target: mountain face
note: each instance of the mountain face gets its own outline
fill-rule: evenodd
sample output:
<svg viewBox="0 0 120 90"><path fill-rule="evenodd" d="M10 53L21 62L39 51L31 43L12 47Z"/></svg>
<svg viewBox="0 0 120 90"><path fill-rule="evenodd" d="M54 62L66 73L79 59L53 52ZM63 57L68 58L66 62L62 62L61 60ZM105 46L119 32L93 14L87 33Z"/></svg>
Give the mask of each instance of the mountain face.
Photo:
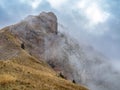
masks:
<svg viewBox="0 0 120 90"><path fill-rule="evenodd" d="M39 60L36 58L32 56L28 53L22 48L21 47L21 41L17 38L12 35L9 31L9 28L5 28L1 31L0 32L0 90L87 90L87 89L79 85L75 84L70 81L68 81L64 79L60 78L60 77L48 64L43 61L45 60L39 59Z"/></svg>
<svg viewBox="0 0 120 90"><path fill-rule="evenodd" d="M50 15L48 18L50 17L50 19L47 19L46 17L42 17L46 19L44 19L40 24L44 25L43 21L45 20L47 24L45 25L52 25L48 28L45 28L43 29L47 31L43 33L42 33L38 30L34 31L34 27L33 29L32 26L29 26L28 21L22 21L21 23L11 26L9 26L0 30L0 90L88 90L82 86L75 84L71 81L70 81L63 79L63 75L62 74L58 74L41 58L42 56L44 45L43 46L44 37L46 34L47 32L48 34L47 29L53 30L49 32L55 34L56 34L56 30L54 26L55 18L53 19L51 21L51 16L53 15L54 17L54 14L53 13L49 13L47 14L44 15ZM38 36L41 34L43 34L43 36ZM39 48L39 50L38 50L35 48ZM39 35L36 34L40 33ZM39 56L38 57L38 58L35 57ZM53 22L51 23L48 22ZM33 53L32 51L33 49Z"/></svg>
<svg viewBox="0 0 120 90"><path fill-rule="evenodd" d="M6 27L5 29L7 29L6 32L10 33L15 39L14 43L20 47L27 53L32 57L33 57L41 61L41 59L49 64L57 73L61 73L66 79L73 81L76 83L81 84L86 86L91 90L119 90L120 88L119 84L120 82L120 73L114 70L111 65L107 62L106 58L92 48L93 47L82 45L84 44L80 44L75 40L66 34L62 33L61 33L56 29L58 28L57 17L51 12L45 13L47 12L42 12L39 16L34 16L30 15L20 22L14 25ZM0 59L5 60L10 58L15 55L17 56L19 54L19 50L16 50L14 45L8 43L7 41L6 48L11 47L9 48L11 49L0 48L2 54L3 51L6 54L1 56L0 55ZM2 34L0 38L5 38ZM6 30L1 30L2 33ZM6 42L4 40L0 42Z"/></svg>

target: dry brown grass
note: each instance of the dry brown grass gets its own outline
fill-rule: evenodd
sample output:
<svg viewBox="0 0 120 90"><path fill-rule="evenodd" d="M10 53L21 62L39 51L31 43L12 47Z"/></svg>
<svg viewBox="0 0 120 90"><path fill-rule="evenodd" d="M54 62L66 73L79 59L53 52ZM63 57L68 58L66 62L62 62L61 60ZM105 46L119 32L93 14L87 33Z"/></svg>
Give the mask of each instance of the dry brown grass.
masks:
<svg viewBox="0 0 120 90"><path fill-rule="evenodd" d="M57 76L55 72L46 64L47 65L43 65L45 64L44 62L42 66L42 63L40 63L36 62L36 60L34 61L29 58L28 60L26 59L22 59L26 61L24 63L20 58L16 58L12 60L2 61L0 61L0 88L1 88L0 90L14 90L12 89L21 90L88 90L83 87L75 84L74 84L69 81L63 79ZM33 64L30 63L34 62L33 63Z"/></svg>
<svg viewBox="0 0 120 90"><path fill-rule="evenodd" d="M1 75L0 76L0 84L3 84L1 85L11 83L15 81L16 79L16 78L8 74L3 74Z"/></svg>

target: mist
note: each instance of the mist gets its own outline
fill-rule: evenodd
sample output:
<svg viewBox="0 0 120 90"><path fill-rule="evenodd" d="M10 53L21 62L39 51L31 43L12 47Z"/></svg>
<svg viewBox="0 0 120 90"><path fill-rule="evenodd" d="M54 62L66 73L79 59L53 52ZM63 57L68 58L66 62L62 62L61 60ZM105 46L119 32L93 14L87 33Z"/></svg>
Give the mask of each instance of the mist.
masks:
<svg viewBox="0 0 120 90"><path fill-rule="evenodd" d="M7 25L13 24L19 21L25 17L26 16L32 14L37 14L41 12L42 11L50 11L54 12L57 16L59 25L59 36L52 35L48 35L45 39L46 50L44 55L46 55L44 57L49 63L54 62L59 68L63 70L64 69L63 73L71 80L75 79L76 82L81 84L86 85L92 90L118 90L120 89L119 85L120 73L120 39L120 30L119 32L120 26L120 19L119 21L120 15L120 11L119 13L120 7L120 1L116 0L103 0L105 1L99 0L77 0L73 1L65 0L19 0L11 0L11 2L8 1L10 0L1 0L0 3L0 9L1 13L0 18L0 28L2 28ZM52 60L57 60L55 61L50 61ZM53 53L50 52L52 51Z"/></svg>
<svg viewBox="0 0 120 90"><path fill-rule="evenodd" d="M45 45L46 47L44 56L47 61L50 65L54 66L54 70L55 68L59 68L59 70L63 71L63 76L64 74L67 78L68 79L77 81L75 82L86 86L91 90L119 90L120 88L119 84L120 82L120 71L118 70L114 67L112 65L109 61L109 58L107 58L103 55L97 51L91 46L83 44L79 44L78 41L72 38L68 35L59 33L59 36L53 35L48 36L46 39L46 43Z"/></svg>
<svg viewBox="0 0 120 90"><path fill-rule="evenodd" d="M67 28L64 32L69 33L72 37L76 38L79 42L84 41L82 42L86 42L91 45L99 51L106 55L107 57L111 58L112 61L116 60L120 61L120 57L119 53L120 49L120 38L119 34L120 34L119 30L120 28L119 24L120 22L119 18L120 14L119 11L120 7L119 6L120 2L115 0L103 0L105 1L97 0L77 0L73 1L65 0L56 0L58 1L52 0L16 0L18 1L13 0L10 2L7 0L1 0L0 3L0 9L1 13L0 18L0 28L4 27L7 25L13 24L23 19L28 15L32 14L38 14L42 11L50 11L54 12L57 16L59 23L63 25Z"/></svg>

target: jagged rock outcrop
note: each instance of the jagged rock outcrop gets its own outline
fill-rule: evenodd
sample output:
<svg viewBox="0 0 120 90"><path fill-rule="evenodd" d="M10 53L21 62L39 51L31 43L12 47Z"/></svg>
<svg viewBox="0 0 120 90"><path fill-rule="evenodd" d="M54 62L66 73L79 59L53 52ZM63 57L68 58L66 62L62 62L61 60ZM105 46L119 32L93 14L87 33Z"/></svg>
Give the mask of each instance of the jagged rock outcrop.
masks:
<svg viewBox="0 0 120 90"><path fill-rule="evenodd" d="M120 80L119 80L116 82L117 79L120 79L120 75L120 74L115 72L115 71L111 66L106 60L106 58L101 55L93 49L84 45L79 45L77 41L71 38L67 35L58 32L57 27L57 19L55 15L51 12L45 13L47 12L44 12L37 16L29 16L23 20L19 23L8 27L9 29L8 31L16 38L20 41L21 44L24 43L24 50L25 50L31 55L37 58L37 59L41 59L41 58L47 62L52 68L58 72L63 73L61 74L65 76L64 77L72 81L74 80L77 83L82 84L88 86L90 90L119 90L120 88L118 84L120 83ZM114 84L112 83L113 81L114 83Z"/></svg>
<svg viewBox="0 0 120 90"><path fill-rule="evenodd" d="M45 13L47 12L41 12L43 13L39 13L41 14L37 16L31 16L31 15L26 18L25 18L24 22L25 20L31 27L32 28L35 30L39 30L45 33L53 33L57 34L58 30L57 32L57 25L58 27L57 22L57 18L55 14L51 12Z"/></svg>

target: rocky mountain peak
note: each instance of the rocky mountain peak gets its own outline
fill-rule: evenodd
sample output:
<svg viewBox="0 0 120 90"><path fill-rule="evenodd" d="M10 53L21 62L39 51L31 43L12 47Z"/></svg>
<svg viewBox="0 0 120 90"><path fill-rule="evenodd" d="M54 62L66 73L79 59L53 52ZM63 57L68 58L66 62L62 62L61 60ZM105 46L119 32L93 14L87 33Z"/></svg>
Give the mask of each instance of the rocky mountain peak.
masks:
<svg viewBox="0 0 120 90"><path fill-rule="evenodd" d="M63 79L64 77L61 72L61 74L56 73L45 61L43 56L45 53L43 52L47 51L45 49L47 44L51 46L53 44L46 43L46 40L55 42L54 39L56 39L55 36L58 37L59 35L54 32L52 32L53 29L58 30L51 26L50 27L51 28L47 29L51 31L47 32L46 31L48 25L49 27L49 23L47 24L46 22L52 21L54 21L54 14L50 13L44 13L44 14L49 16L47 17L45 18L44 15L34 16L30 16L28 17L24 20L14 25L6 27L0 30L0 90L88 90L88 89L80 85L75 84L75 82L70 81ZM39 17L43 19L43 21L38 19ZM35 24L39 26L35 28ZM45 19L47 21L45 22L44 24ZM51 19L52 17L53 15L53 19ZM42 25L45 24L46 26ZM36 20L35 21L35 22L32 21ZM53 39L51 37L52 35Z"/></svg>
<svg viewBox="0 0 120 90"><path fill-rule="evenodd" d="M92 90L119 90L120 87L119 86L120 80L117 81L118 78L120 78L120 74L119 73L115 73L115 70L111 67L110 63L108 63L106 59L95 50L94 49L78 43L77 41L72 38L67 34L61 33L59 31L59 35L58 33L57 26L58 28L57 22L57 18L54 13L50 12L43 12L38 15L39 16L34 16L30 15L20 22L14 25L7 27L7 32L11 34L11 36L15 38L16 40L20 42L18 46L15 47L19 47L21 44L21 46L25 52L26 52L31 56L35 57L36 58L39 60L41 60L41 59L48 63L55 71L60 72L61 76L66 78L79 84L82 84L88 86L89 89ZM18 52L15 51L9 55L10 57L14 55L14 52L16 52L16 56ZM5 40L1 40L2 43ZM2 37L3 37L2 33L1 36ZM5 50L9 50L8 48ZM13 50L11 49L10 48L11 51L10 52ZM12 43L11 46L13 46ZM7 47L6 45L5 49Z"/></svg>
<svg viewBox="0 0 120 90"><path fill-rule="evenodd" d="M25 49L32 55L33 55L38 58L44 58L44 54L45 52L46 46L49 46L46 44L46 40L50 39L53 41L55 40L53 40L54 38L52 37L58 37L60 36L56 34L58 33L57 26L58 28L57 22L57 18L55 14L51 12L43 12L41 13L37 16L30 15L20 22L14 25L10 26L9 27L9 31L16 37L20 39L23 44L24 42L25 47L26 47ZM50 40L48 41L52 42Z"/></svg>
<svg viewBox="0 0 120 90"><path fill-rule="evenodd" d="M30 15L26 18L25 17L25 21L24 19L23 22L27 22L32 28L36 30L40 30L44 32L47 32L48 34L48 32L57 34L58 30L57 32L57 18L55 14L51 12L44 12L40 13L38 16L34 16Z"/></svg>

